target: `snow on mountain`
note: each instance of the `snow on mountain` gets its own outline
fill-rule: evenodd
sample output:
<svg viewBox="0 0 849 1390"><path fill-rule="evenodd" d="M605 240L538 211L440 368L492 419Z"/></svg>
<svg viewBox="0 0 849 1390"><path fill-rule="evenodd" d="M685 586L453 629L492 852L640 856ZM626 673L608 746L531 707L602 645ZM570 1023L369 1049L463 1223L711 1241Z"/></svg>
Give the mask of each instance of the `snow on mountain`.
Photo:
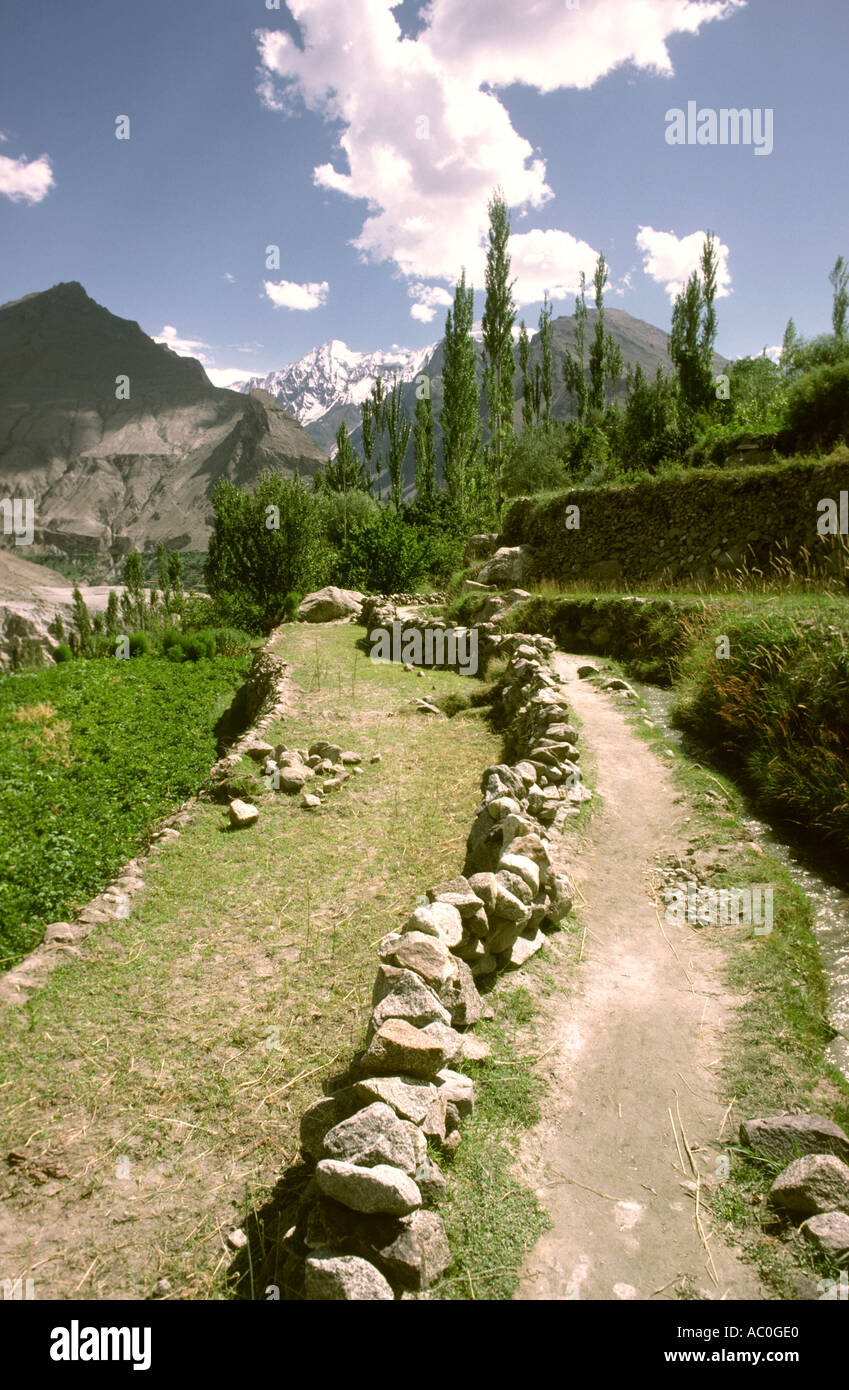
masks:
<svg viewBox="0 0 849 1390"><path fill-rule="evenodd" d="M261 377L256 376L233 384L232 389L247 393L258 388L265 390L303 426L316 421L334 406L348 404L359 405L369 394L373 381L380 375L389 386L396 375L403 382L413 381L435 349L436 343L420 349L411 349L395 346L388 350L378 350L370 353L351 350L343 341L334 339L314 349L299 360Z"/></svg>

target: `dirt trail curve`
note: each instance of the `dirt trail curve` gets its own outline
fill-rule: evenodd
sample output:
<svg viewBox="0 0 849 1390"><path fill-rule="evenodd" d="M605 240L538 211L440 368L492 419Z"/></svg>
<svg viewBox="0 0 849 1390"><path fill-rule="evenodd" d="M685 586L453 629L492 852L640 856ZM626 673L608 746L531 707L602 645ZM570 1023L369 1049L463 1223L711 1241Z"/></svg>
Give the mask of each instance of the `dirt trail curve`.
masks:
<svg viewBox="0 0 849 1390"><path fill-rule="evenodd" d="M552 1081L544 1119L523 1145L522 1164L555 1223L528 1256L517 1296L520 1300L728 1298L762 1298L757 1276L711 1229L708 1188L700 1188L700 1222L709 1241L713 1270L695 1221L695 1194L683 1184L694 1182L678 1117L702 1179L714 1179L724 1107L717 1095L715 1076L726 1022L735 1002L722 987L720 954L687 926L659 925L646 876L654 854L682 849L686 835L683 809L666 766L630 726L620 705L575 675L581 659L558 653L554 663L567 679L570 703L583 724L583 741L596 760L598 792L603 804L590 825L589 840L577 858L567 834L559 850L586 899L580 916L587 929L583 957L573 986L550 997L542 1032L555 1040ZM668 1110L678 1131L679 1154Z"/></svg>

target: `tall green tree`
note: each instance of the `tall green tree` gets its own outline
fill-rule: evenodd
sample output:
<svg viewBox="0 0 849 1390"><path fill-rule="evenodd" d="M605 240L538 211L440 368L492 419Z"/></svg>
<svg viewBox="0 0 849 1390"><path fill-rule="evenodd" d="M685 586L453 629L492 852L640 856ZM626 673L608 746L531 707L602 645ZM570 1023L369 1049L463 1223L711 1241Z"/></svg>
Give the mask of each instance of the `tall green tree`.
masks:
<svg viewBox="0 0 849 1390"><path fill-rule="evenodd" d="M849 268L846 264L842 255L839 255L829 276L833 291L832 326L835 339L841 344L847 339L847 310L849 310Z"/></svg>
<svg viewBox="0 0 849 1390"><path fill-rule="evenodd" d="M682 402L693 412L709 409L715 400L713 356L717 327L715 304L718 259L715 235L708 233L703 244L700 260L701 275L695 270L674 303L668 351L675 365Z"/></svg>
<svg viewBox="0 0 849 1390"><path fill-rule="evenodd" d="M120 620L118 600L117 595L114 589L110 589L105 616L105 630L107 635L111 638L117 636L119 632Z"/></svg>
<svg viewBox="0 0 849 1390"><path fill-rule="evenodd" d="M504 461L513 434L514 386L513 328L515 313L508 249L510 223L507 205L502 190L496 189L488 205L489 217L489 236L485 276L486 299L482 322L484 379L490 435L489 449L496 506L500 514L502 500L502 473Z"/></svg>
<svg viewBox="0 0 849 1390"><path fill-rule="evenodd" d="M472 333L474 310L474 287L467 287L464 267L455 289L453 307L447 310L444 336L443 399L440 417L443 441L443 469L449 496L462 514L466 509L468 479L480 449L480 396L476 371L476 350Z"/></svg>
<svg viewBox="0 0 849 1390"><path fill-rule="evenodd" d="M434 419L431 395L429 389L417 398L414 427L415 480L417 499L426 515L432 510L435 498L436 456L434 434Z"/></svg>
<svg viewBox="0 0 849 1390"><path fill-rule="evenodd" d="M402 385L395 377L391 391L386 398L385 409L385 418L388 437L387 467L390 477L391 497L396 511L400 511L403 486L403 466L412 429L412 421L401 408Z"/></svg>
<svg viewBox="0 0 849 1390"><path fill-rule="evenodd" d="M166 614L170 612L170 603L171 599L170 582L168 567L168 558L164 544L160 541L157 545L156 555L157 559L157 572L159 585L162 595L163 608Z"/></svg>
<svg viewBox="0 0 849 1390"><path fill-rule="evenodd" d="M335 458L328 461L323 470L315 476L314 488L317 492L341 494L343 501L342 519L343 523L343 538L347 540L348 524L348 498L350 493L357 491L368 492L369 488L364 473L363 462L353 448L344 419L337 429Z"/></svg>
<svg viewBox="0 0 849 1390"><path fill-rule="evenodd" d="M547 290L545 290L543 303L538 323L541 351L540 389L543 403L542 422L547 425L551 417L551 407L553 395L553 338L552 321L553 311Z"/></svg>
<svg viewBox="0 0 849 1390"><path fill-rule="evenodd" d="M143 630L148 626L149 614L145 596L145 583L142 559L138 551L131 551L126 556L123 569L123 580L125 591L121 598L121 607L124 620L128 627Z"/></svg>
<svg viewBox="0 0 849 1390"><path fill-rule="evenodd" d="M380 495L380 474L382 470L382 442L385 426L386 399L383 381L379 376L372 384L370 395L365 398L361 405L363 452L366 466L373 470L378 498ZM369 491L373 482L369 476Z"/></svg>
<svg viewBox="0 0 849 1390"><path fill-rule="evenodd" d="M530 431L535 423L534 398L534 381L529 369L530 345L526 325L522 319L517 345L517 357L522 379L522 419L524 432Z"/></svg>
<svg viewBox="0 0 849 1390"><path fill-rule="evenodd" d="M586 275L581 271L579 293L576 297L574 316L576 325L575 333L576 341L576 350L574 354L566 350L563 366L564 382L572 397L573 411L577 425L583 425L586 419L588 400L588 388L585 364L587 314L586 301Z"/></svg>
<svg viewBox="0 0 849 1390"><path fill-rule="evenodd" d="M83 656L91 656L93 651L93 639L91 617L79 588L75 583L72 593L72 621L75 632L76 640L75 645L78 653Z"/></svg>

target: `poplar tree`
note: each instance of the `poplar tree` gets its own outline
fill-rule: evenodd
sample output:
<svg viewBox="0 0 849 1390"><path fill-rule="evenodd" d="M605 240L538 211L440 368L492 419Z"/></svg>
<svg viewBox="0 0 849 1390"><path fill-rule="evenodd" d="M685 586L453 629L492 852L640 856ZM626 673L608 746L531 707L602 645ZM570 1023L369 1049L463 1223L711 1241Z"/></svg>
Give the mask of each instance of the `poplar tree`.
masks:
<svg viewBox="0 0 849 1390"><path fill-rule="evenodd" d="M471 286L467 289L464 267L456 287L453 308L447 310L444 336L443 399L440 417L443 439L443 469L449 495L461 513L466 509L468 481L480 447L480 412L479 391L476 373L476 351L472 332L474 307L474 292Z"/></svg>
<svg viewBox="0 0 849 1390"><path fill-rule="evenodd" d="M552 319L553 309L546 289L538 324L542 357L540 377L540 387L543 404L542 421L547 425L550 420L553 391L553 340Z"/></svg>
<svg viewBox="0 0 849 1390"><path fill-rule="evenodd" d="M434 435L434 421L432 400L429 391L418 398L415 413L414 436L415 478L417 498L426 512L433 507L435 496L436 457Z"/></svg>
<svg viewBox="0 0 849 1390"><path fill-rule="evenodd" d="M83 656L90 656L93 650L91 617L79 588L75 583L72 593L72 620L76 633L78 653Z"/></svg>
<svg viewBox="0 0 849 1390"><path fill-rule="evenodd" d="M534 384L529 369L529 358L530 346L525 323L522 319L517 346L517 356L522 378L522 411L523 429L526 434L532 429L535 420L534 399Z"/></svg>
<svg viewBox="0 0 849 1390"><path fill-rule="evenodd" d="M388 436L387 468L390 476L391 494L396 511L400 510L402 497L403 477L403 465L412 429L412 422L401 409L402 386L396 377L393 381L393 387L386 399L385 408L385 420Z"/></svg>
<svg viewBox="0 0 849 1390"><path fill-rule="evenodd" d="M497 188L489 204L489 244L487 253L485 278L486 300L483 318L484 385L487 398L490 439L489 452L492 470L496 506L500 514L502 500L502 472L505 455L513 434L514 387L513 327L515 315L508 248L510 225L507 205L501 190Z"/></svg>
<svg viewBox="0 0 849 1390"><path fill-rule="evenodd" d="M847 311L849 307L849 270L842 255L839 255L829 276L834 293L833 297L832 318L833 334L838 343L843 343L847 335Z"/></svg>
<svg viewBox="0 0 849 1390"><path fill-rule="evenodd" d="M579 425L583 424L587 415L588 389L585 370L585 354L587 315L585 291L586 287L585 273L581 270L580 279L580 290L576 300L574 315L576 323L576 351L574 355L567 350L563 366L563 372L565 385L572 395L575 419Z"/></svg>

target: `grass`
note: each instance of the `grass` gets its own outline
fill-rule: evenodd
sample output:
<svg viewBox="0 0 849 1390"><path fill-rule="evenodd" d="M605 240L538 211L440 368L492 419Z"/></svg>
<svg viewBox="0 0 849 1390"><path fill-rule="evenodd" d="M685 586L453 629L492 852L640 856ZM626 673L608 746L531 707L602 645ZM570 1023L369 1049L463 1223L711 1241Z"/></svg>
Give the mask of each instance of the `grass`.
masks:
<svg viewBox="0 0 849 1390"><path fill-rule="evenodd" d="M4 1009L5 1065L0 1100L5 1149L21 1149L32 1161L0 1172L10 1225L9 1261L22 1276L35 1270L39 1296L145 1297L163 1276L179 1298L228 1297L236 1279L227 1233L270 1197L281 1174L297 1157L299 1116L361 1042L375 969L375 943L403 920L426 887L460 868L482 767L498 759L501 744L475 709L441 721L414 713L415 696L469 692L470 679L437 671L420 680L397 666L373 665L354 644L362 631L346 624L317 630L296 624L283 629L277 645L302 690L295 708L269 735L295 747L322 736L383 760L346 782L314 817L298 809L297 798L261 791L260 821L249 831L229 832L224 808L204 802L181 836L152 856L131 918L96 930L84 943L84 958L64 961L24 1009ZM59 1164L69 1176L43 1186L27 1175L41 1165Z"/></svg>
<svg viewBox="0 0 849 1390"><path fill-rule="evenodd" d="M7 677L0 685L0 970L9 969L40 941L45 923L70 915L109 881L123 863L144 847L154 822L197 790L216 754L215 724L248 670L248 659L227 657L179 667L150 657L123 661L77 661L34 674Z"/></svg>

